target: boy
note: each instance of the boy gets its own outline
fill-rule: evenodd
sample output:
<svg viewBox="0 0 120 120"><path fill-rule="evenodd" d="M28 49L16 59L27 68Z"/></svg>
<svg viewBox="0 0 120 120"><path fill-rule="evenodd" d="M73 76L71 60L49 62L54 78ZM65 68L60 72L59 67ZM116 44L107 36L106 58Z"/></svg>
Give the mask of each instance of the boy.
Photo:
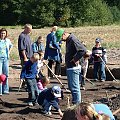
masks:
<svg viewBox="0 0 120 120"><path fill-rule="evenodd" d="M49 88L42 91L39 95L38 100L38 104L42 106L43 110L43 113L47 115L51 115L51 112L50 111L52 106L58 111L60 116L61 116L62 118L63 114L58 104L59 100L59 98L63 97L62 96L61 89L59 86L54 86L51 88Z"/></svg>
<svg viewBox="0 0 120 120"><path fill-rule="evenodd" d="M38 94L37 83L35 77L36 79L37 71L37 62L39 59L39 54L38 53L34 53L30 59L31 60L28 60L25 64L25 65L22 70L21 73L20 78L21 80L25 79L27 83L28 93L28 104L29 106L33 106L36 102L36 101Z"/></svg>
<svg viewBox="0 0 120 120"><path fill-rule="evenodd" d="M92 54L94 61L94 80L97 81L98 81L98 69L100 73L100 78L101 82L104 82L106 80L105 67L104 61L106 63L107 62L106 55L106 49L104 49L101 45L101 43L102 39L100 38L96 38L95 43L95 45L92 49Z"/></svg>

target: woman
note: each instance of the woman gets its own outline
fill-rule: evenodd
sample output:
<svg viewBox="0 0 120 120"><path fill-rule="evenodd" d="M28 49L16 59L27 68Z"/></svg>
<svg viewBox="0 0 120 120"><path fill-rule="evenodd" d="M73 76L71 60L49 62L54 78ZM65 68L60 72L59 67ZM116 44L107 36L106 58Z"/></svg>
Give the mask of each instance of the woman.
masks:
<svg viewBox="0 0 120 120"><path fill-rule="evenodd" d="M103 104L95 104L85 103L81 103L78 107L76 111L76 114L77 120L115 120L113 115L112 114L112 113L107 105ZM97 110L96 108L97 105Z"/></svg>
<svg viewBox="0 0 120 120"><path fill-rule="evenodd" d="M10 40L10 39L7 38L7 34L8 36L7 31L5 28L1 28L0 31L0 74L5 74L6 76L6 83L4 84L0 83L0 95L5 94L9 94L9 89L8 80L9 66L9 56L12 46L13 46Z"/></svg>
<svg viewBox="0 0 120 120"><path fill-rule="evenodd" d="M51 31L47 36L46 40L46 44L44 58L46 60L48 60L48 65L52 71L52 67L54 63L56 63L55 66L55 73L58 77L61 73L60 72L60 58L59 54L60 48L58 42L57 44L57 39L55 33L57 29L57 26L54 26ZM54 77L53 76L50 70L48 68L48 77L50 78Z"/></svg>
<svg viewBox="0 0 120 120"><path fill-rule="evenodd" d="M69 120L115 120L115 119L111 111L107 105L103 104L98 104L100 103L96 104L84 103L80 103L80 104L76 106L71 108L64 113L62 120L67 120L65 119L68 115L69 116Z"/></svg>

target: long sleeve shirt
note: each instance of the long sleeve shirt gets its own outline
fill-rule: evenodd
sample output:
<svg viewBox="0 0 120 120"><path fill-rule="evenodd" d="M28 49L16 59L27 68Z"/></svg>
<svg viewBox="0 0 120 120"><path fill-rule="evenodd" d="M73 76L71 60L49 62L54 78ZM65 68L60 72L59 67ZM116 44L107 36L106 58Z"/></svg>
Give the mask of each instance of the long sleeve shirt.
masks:
<svg viewBox="0 0 120 120"><path fill-rule="evenodd" d="M37 72L37 62L33 63L32 63L30 59L29 61L27 61L21 72L20 78L23 79L32 79L36 78Z"/></svg>
<svg viewBox="0 0 120 120"><path fill-rule="evenodd" d="M66 67L68 68L72 68L76 66L75 63L71 62L72 59L74 59L74 61L77 61L82 58L82 56L86 53L86 49L82 43L74 36L76 35L70 34L71 35L67 38L66 43L66 50L65 59Z"/></svg>

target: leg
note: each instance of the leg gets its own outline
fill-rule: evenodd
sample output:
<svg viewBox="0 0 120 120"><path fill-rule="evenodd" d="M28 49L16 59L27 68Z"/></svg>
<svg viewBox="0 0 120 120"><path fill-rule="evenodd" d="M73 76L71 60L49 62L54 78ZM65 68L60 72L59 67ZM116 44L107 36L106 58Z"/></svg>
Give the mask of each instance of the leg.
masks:
<svg viewBox="0 0 120 120"><path fill-rule="evenodd" d="M99 64L100 63L96 62L94 64L94 79L97 80L98 80L98 72Z"/></svg>
<svg viewBox="0 0 120 120"><path fill-rule="evenodd" d="M35 94L34 83L34 79L29 79L25 80L27 81L28 95L28 101L30 102L34 102L36 97Z"/></svg>
<svg viewBox="0 0 120 120"><path fill-rule="evenodd" d="M3 68L3 74L7 75L6 76L6 81L4 85L3 86L3 93L9 93L9 85L8 81L9 67L9 61L6 59L4 59Z"/></svg>
<svg viewBox="0 0 120 120"><path fill-rule="evenodd" d="M80 69L75 70L71 69L73 70L67 70L68 85L68 86L72 94L72 103L75 104L82 102L81 101L81 94L79 82L80 70Z"/></svg>
<svg viewBox="0 0 120 120"><path fill-rule="evenodd" d="M0 59L0 74L2 74L2 72L3 60ZM2 95L2 82L0 82L0 95Z"/></svg>
<svg viewBox="0 0 120 120"><path fill-rule="evenodd" d="M61 75L61 65L60 61L56 61L55 70L55 75Z"/></svg>
<svg viewBox="0 0 120 120"><path fill-rule="evenodd" d="M104 63L102 61L100 64L100 72L101 80L106 80L105 67Z"/></svg>
<svg viewBox="0 0 120 120"><path fill-rule="evenodd" d="M52 71L52 68L53 60L49 60L48 65ZM52 74L50 70L48 68L48 77L52 77Z"/></svg>

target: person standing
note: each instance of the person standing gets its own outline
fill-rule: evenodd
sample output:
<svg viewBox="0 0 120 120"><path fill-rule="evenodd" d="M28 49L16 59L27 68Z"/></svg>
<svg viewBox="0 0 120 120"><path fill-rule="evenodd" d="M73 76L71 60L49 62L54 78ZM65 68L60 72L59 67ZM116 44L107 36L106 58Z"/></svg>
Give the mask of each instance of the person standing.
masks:
<svg viewBox="0 0 120 120"><path fill-rule="evenodd" d="M26 80L28 91L28 105L31 106L35 105L37 100L38 95L38 91L36 78L37 72L37 63L39 59L39 54L38 53L34 53L30 59L30 60L27 61L24 66L21 72L20 76L21 82L24 78Z"/></svg>
<svg viewBox="0 0 120 120"><path fill-rule="evenodd" d="M5 28L1 28L0 31L0 75L3 74L6 76L6 81L3 85L1 81L0 83L0 95L5 94L9 94L9 86L8 81L9 67L9 56L12 46L13 46L10 40L10 39L7 38L8 34L7 30Z"/></svg>
<svg viewBox="0 0 120 120"><path fill-rule="evenodd" d="M48 65L50 68L51 70L52 68L52 66L54 62L56 63L55 68L55 74L59 75L58 70L59 72L60 64L60 58L59 54L60 48L58 43L57 42L56 36L55 33L57 29L57 26L54 26L51 31L47 36L46 45L44 57L45 60L48 60ZM51 72L48 68L48 77L53 77Z"/></svg>
<svg viewBox="0 0 120 120"><path fill-rule="evenodd" d="M29 34L31 33L32 29L32 25L30 24L26 24L24 27L24 31L19 35L18 42L18 47L19 55L21 62L21 64L22 68L26 61L27 61L31 58L33 53L32 49L31 40Z"/></svg>
<svg viewBox="0 0 120 120"><path fill-rule="evenodd" d="M70 33L68 33L64 31L64 33L62 35L62 41L66 41L66 49L65 60L67 76L68 82L68 86L72 94L72 102L73 104L77 104L81 102L81 94L80 90L79 79L81 68L81 66L79 64L79 60L85 55L86 51L86 49L84 45L78 40L74 34Z"/></svg>
<svg viewBox="0 0 120 120"><path fill-rule="evenodd" d="M102 39L100 38L96 38L95 43L95 45L92 49L92 54L94 61L94 80L97 81L98 81L98 71L99 69L100 77L101 82L104 82L106 80L105 67L105 63L107 62L106 49L101 46L101 43Z"/></svg>

